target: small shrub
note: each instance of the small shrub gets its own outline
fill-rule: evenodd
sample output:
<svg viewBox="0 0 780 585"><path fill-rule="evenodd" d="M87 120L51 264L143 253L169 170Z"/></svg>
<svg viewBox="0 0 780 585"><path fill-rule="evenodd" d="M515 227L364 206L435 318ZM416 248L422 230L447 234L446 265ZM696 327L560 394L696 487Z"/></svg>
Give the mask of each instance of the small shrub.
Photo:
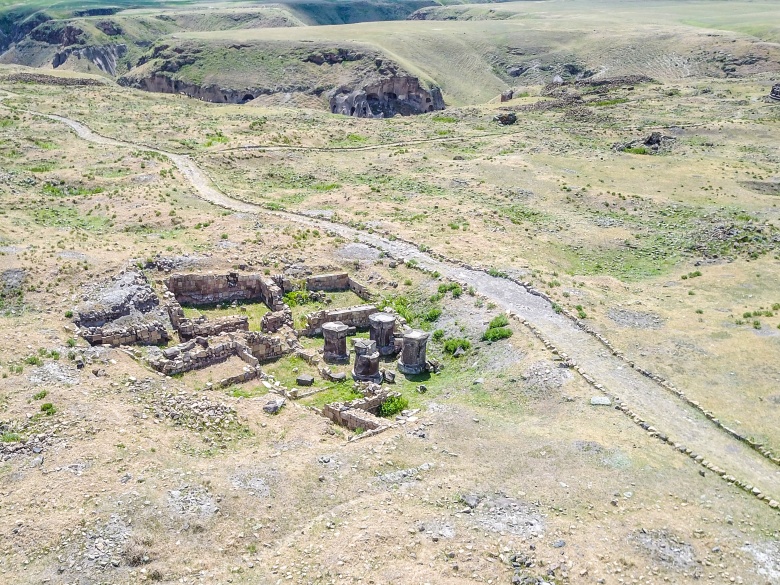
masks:
<svg viewBox="0 0 780 585"><path fill-rule="evenodd" d="M470 340L463 338L450 338L445 341L443 347L445 352L452 354L459 349L468 350L471 346Z"/></svg>
<svg viewBox="0 0 780 585"><path fill-rule="evenodd" d="M499 340L506 339L512 336L512 330L506 327L499 327L497 328L491 328L486 331L483 335L482 339L485 341L494 342Z"/></svg>
<svg viewBox="0 0 780 585"><path fill-rule="evenodd" d="M433 333L432 336L433 340L438 342L442 340L444 336L444 330L440 329L436 329Z"/></svg>
<svg viewBox="0 0 780 585"><path fill-rule="evenodd" d="M49 391L45 390L41 390L41 391L33 395L33 399L36 400L41 400L47 396Z"/></svg>
<svg viewBox="0 0 780 585"><path fill-rule="evenodd" d="M760 321L758 320L754 320L752 323L753 328L759 330L760 330L762 326Z"/></svg>
<svg viewBox="0 0 780 585"><path fill-rule="evenodd" d="M30 355L32 356L28 356L25 360L25 363L29 365L41 366L43 362L42 361L40 357L36 355Z"/></svg>
<svg viewBox="0 0 780 585"><path fill-rule="evenodd" d="M432 322L436 321L440 317L442 313L442 309L438 308L439 307L434 307L429 310L423 315L423 319L427 322Z"/></svg>
<svg viewBox="0 0 780 585"><path fill-rule="evenodd" d="M576 305L576 309L578 313L578 318L583 319L587 318L587 314L582 306L583 305Z"/></svg>
<svg viewBox="0 0 780 585"><path fill-rule="evenodd" d="M696 312L698 314L703 314L703 310L701 309L696 309L695 313Z"/></svg>
<svg viewBox="0 0 780 585"><path fill-rule="evenodd" d="M18 442L21 440L21 436L19 434L11 432L4 432L0 437L0 442L7 443L14 442Z"/></svg>
<svg viewBox="0 0 780 585"><path fill-rule="evenodd" d="M408 400L402 396L390 396L379 408L378 413L380 417L391 417L396 415L402 411L408 408Z"/></svg>
<svg viewBox="0 0 780 585"><path fill-rule="evenodd" d="M490 321L489 328L495 328L504 327L508 326L509 322L507 315L499 315Z"/></svg>
<svg viewBox="0 0 780 585"><path fill-rule="evenodd" d="M45 403L41 405L40 410L48 416L50 416L56 413L56 409L52 403Z"/></svg>
<svg viewBox="0 0 780 585"><path fill-rule="evenodd" d="M65 313L65 317L68 318L72 318L73 316L73 311L71 310L67 310Z"/></svg>

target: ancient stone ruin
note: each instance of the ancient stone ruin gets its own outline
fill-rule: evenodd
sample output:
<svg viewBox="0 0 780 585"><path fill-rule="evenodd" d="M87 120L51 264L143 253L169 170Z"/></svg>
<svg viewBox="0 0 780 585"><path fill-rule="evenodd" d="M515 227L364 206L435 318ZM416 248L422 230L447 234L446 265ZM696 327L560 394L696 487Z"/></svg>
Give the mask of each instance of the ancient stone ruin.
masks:
<svg viewBox="0 0 780 585"><path fill-rule="evenodd" d="M347 350L347 337L350 332L350 327L339 321L333 321L322 324L322 332L324 340L324 350L323 357L327 363L347 363L349 360L349 354Z"/></svg>
<svg viewBox="0 0 780 585"><path fill-rule="evenodd" d="M398 362L398 369L403 373L409 375L417 375L425 372L428 368L426 356L426 351L429 335L427 332L419 330L411 330L403 335L403 343L401 356Z"/></svg>
<svg viewBox="0 0 780 585"><path fill-rule="evenodd" d="M420 85L418 78L407 76L395 76L365 86L360 90L352 90L344 86L330 93L330 109L332 113L363 118L389 118L398 114L406 116L441 110L446 108L440 90L437 86L427 90Z"/></svg>
<svg viewBox="0 0 780 585"><path fill-rule="evenodd" d="M376 433L389 428L390 422L377 416L380 406L392 396L400 396L400 393L392 393L387 389L376 384L369 384L360 388L364 393L364 398L359 399L344 403L337 402L325 405L322 410L322 415L328 418L337 424L353 431L359 429Z"/></svg>
<svg viewBox="0 0 780 585"><path fill-rule="evenodd" d="M172 376L210 367L237 357L243 364L239 372L218 381L217 386L226 387L259 378L268 389L284 398L297 399L319 391L312 376L299 376L301 387L289 390L278 383L271 384L259 365L294 352L314 366L319 360L316 352L304 350L299 336L323 336L322 357L327 364L349 364L351 359L347 338L360 330L369 333L369 338L354 339L354 361L351 373L366 397L349 403L326 405L321 414L349 429L378 432L390 426L388 422L376 416L377 409L392 394L378 386L384 381L393 382L396 374L380 367L381 356L394 356L404 349L397 369L408 374L419 374L430 368L426 355L427 332L409 330L404 320L395 313L379 310L372 304L316 311L307 315L305 327L296 331L293 327L293 313L284 302L284 294L304 287L310 294L351 290L366 301L373 297L365 286L355 281L345 272L314 275L296 282L282 275L270 277L254 273L229 272L220 274L173 274L157 284L163 287L162 302L143 272L122 272L109 283L88 293L73 319L80 328L79 334L92 345L164 345L177 336L181 343L165 348L153 348L147 357L149 365L163 375ZM210 319L203 315L188 319L184 307L234 307L239 311L238 303L264 303L270 311L261 318L260 331L251 331L248 317L239 313ZM346 381L346 374L317 366L325 380Z"/></svg>
<svg viewBox="0 0 780 585"><path fill-rule="evenodd" d="M396 319L395 315L384 312L378 312L369 314L370 338L375 344L379 354L384 356L393 354L397 352L394 335L396 323Z"/></svg>
<svg viewBox="0 0 780 585"><path fill-rule="evenodd" d="M379 370L379 363L380 355L376 348L376 343L372 340L360 339L354 344L355 354L355 361L352 373L353 379L360 381L369 381L377 383L381 383L382 379L382 375Z"/></svg>

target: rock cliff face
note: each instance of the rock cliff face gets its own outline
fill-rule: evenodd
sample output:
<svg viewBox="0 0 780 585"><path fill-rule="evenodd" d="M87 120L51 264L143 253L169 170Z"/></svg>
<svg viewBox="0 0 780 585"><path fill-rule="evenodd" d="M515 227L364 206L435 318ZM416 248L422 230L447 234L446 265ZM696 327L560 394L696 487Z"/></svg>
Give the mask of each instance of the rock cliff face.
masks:
<svg viewBox="0 0 780 585"><path fill-rule="evenodd" d="M57 68L64 64L70 59L86 59L99 68L102 72L112 76L116 75L118 60L127 53L127 46L123 44L117 44L115 45L99 45L76 48L69 47L56 53L51 63L53 68Z"/></svg>
<svg viewBox="0 0 780 585"><path fill-rule="evenodd" d="M120 77L118 81L119 85L125 86L152 92L181 94L193 98L214 103L222 103L241 104L246 103L262 95L269 95L274 92L267 88L244 88L240 89L220 87L212 84L202 86L194 83L176 79L160 73L156 73L141 77L134 77L128 76Z"/></svg>
<svg viewBox="0 0 780 585"><path fill-rule="evenodd" d="M395 76L365 86L359 90L342 87L330 93L330 109L332 113L364 118L375 118L392 117L397 114L406 115L412 115L444 109L445 105L439 88L435 87L428 90L422 87L416 77L406 76Z"/></svg>

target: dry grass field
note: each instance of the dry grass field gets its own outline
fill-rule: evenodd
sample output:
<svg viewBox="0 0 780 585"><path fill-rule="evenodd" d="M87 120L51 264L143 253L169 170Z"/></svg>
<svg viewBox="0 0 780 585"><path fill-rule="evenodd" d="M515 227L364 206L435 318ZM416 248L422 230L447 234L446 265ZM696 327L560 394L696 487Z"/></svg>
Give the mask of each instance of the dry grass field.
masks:
<svg viewBox="0 0 780 585"><path fill-rule="evenodd" d="M732 583L770 585L780 582L780 466L729 436L712 418L778 457L780 453L780 222L777 141L780 103L767 100L777 66L775 3L647 2L521 2L496 5L431 8L425 20L176 34L165 42L293 46L307 40L371 46L444 91L447 110L416 116L369 120L333 115L310 95L284 104L273 96L244 105L218 104L121 87L105 75L1 65L0 73L0 582L14 583L589 584ZM315 376L320 393L288 402L276 416L264 412L270 386L256 380L219 389L217 382L244 367L236 357L214 367L166 378L149 366L150 348L91 346L77 334L72 311L123 270L141 270L159 295L170 272L287 274L346 271L414 325L432 333L427 352L442 365L439 373L397 378L394 388L419 412L380 434L363 438L316 413L327 402L357 398L352 383L325 382L314 366L291 354L261 367L287 388L303 373ZM590 81L547 85L554 70L532 72L514 82L484 64L524 45L540 63L612 64ZM342 292L291 307L297 327L312 310L362 303L355 294ZM709 419L634 368L657 373L710 413ZM482 339L491 321L510 310L511 337L493 342ZM267 307L249 304L240 308L256 331ZM236 311L223 306L184 310L213 319ZM566 313L612 342L614 351L584 333ZM607 395L638 414L590 403ZM680 452L672 438L701 454L713 469ZM454 357L445 342L469 341L462 357ZM322 337L301 338L306 351L321 350ZM509 102L494 99L514 83L517 92ZM493 117L510 112L517 123L500 126ZM122 17L154 16L152 7ZM531 296L515 279L548 297Z"/></svg>

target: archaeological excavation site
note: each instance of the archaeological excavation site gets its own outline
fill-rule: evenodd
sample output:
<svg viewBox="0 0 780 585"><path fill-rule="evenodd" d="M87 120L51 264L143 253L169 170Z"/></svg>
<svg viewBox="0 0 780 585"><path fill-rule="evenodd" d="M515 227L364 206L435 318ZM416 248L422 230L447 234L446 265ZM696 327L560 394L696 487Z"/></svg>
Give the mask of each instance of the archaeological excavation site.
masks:
<svg viewBox="0 0 780 585"><path fill-rule="evenodd" d="M395 384L397 370L405 375L418 376L437 369L437 364L426 358L427 332L413 329L391 307L381 311L371 302L375 295L345 272L314 275L295 281L282 275L266 276L257 273L187 274L174 273L160 280L163 294L159 297L143 272L127 271L116 276L93 299L74 308L73 315L78 334L92 346L122 347L128 354L145 360L149 367L167 378L229 362L241 364L240 369L214 383L220 388L228 388L257 379L273 396L263 408L267 413L276 414L287 401L312 396L323 389L323 382L355 381L355 391L365 397L343 403L329 403L315 412L352 431L360 431L359 437L367 437L390 428L392 422L375 416L388 401L397 402L401 395L382 384ZM301 328L296 329L291 309L285 302L285 295L302 293L309 297L348 290L367 304L320 310L304 315ZM292 354L316 369L317 377L307 374L296 375L295 387L286 387L262 370L262 365ZM189 318L183 307L193 310L203 307L236 312L211 319L206 315ZM258 330L250 328L247 310L255 312L258 305L264 310ZM306 348L300 343L302 337L322 340L320 349ZM334 371L330 365L351 366L351 372ZM419 412L400 409L397 418L406 422L403 416ZM134 346L154 346L145 353L134 350ZM75 364L81 369L89 365L79 356ZM358 332L369 335L357 337Z"/></svg>

